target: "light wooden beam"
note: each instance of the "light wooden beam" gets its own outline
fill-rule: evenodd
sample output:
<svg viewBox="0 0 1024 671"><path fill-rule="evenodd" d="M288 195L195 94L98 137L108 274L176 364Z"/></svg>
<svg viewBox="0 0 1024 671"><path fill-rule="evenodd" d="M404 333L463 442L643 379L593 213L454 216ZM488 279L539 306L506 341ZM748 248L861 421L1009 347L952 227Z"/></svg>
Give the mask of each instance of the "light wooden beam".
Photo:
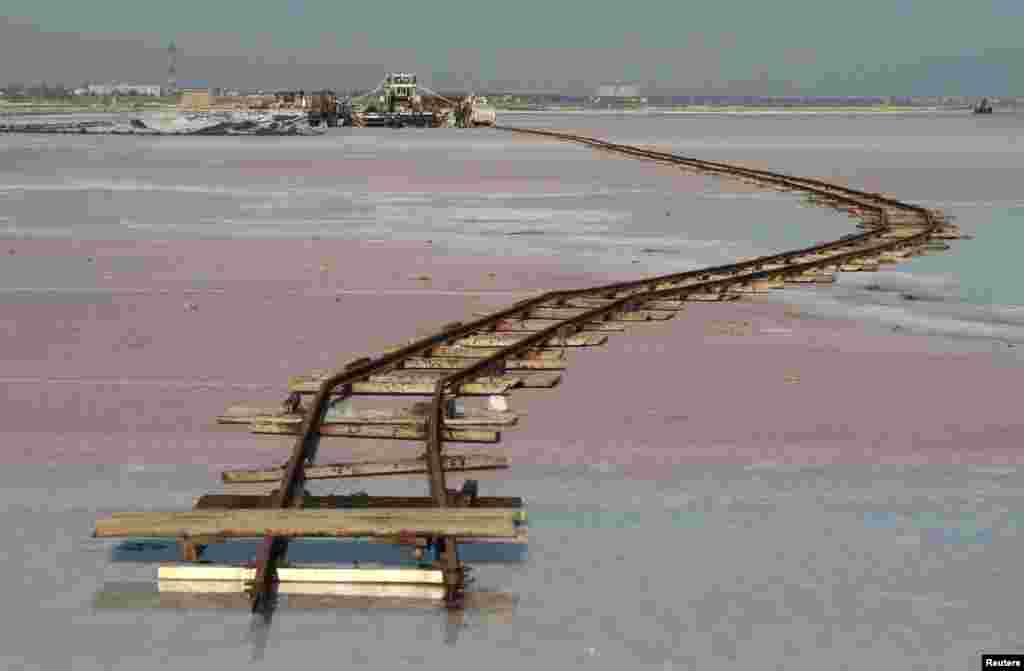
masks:
<svg viewBox="0 0 1024 671"><path fill-rule="evenodd" d="M195 536L214 536L222 538L255 538L269 535L281 537L362 537L396 536L401 534L439 536L515 537L515 522L523 517L522 510L473 508L367 509L341 509L205 510L178 512L134 512L114 513L108 518L97 521L94 536L100 538L135 537L184 538Z"/></svg>
<svg viewBox="0 0 1024 671"><path fill-rule="evenodd" d="M329 422L325 422L320 425L319 434L323 437L337 437L406 440L411 441L426 439L426 429L424 424L410 426L362 425ZM500 442L500 432L486 429L466 429L445 427L442 431L442 437L445 442L479 443L493 444ZM258 434L287 435L299 435L301 424L288 421L281 422L272 417L250 424L250 432Z"/></svg>
<svg viewBox="0 0 1024 671"><path fill-rule="evenodd" d="M327 423L348 425L415 426L425 424L425 414L409 408L395 410L385 409L366 409L354 410L352 417L336 414L329 410L327 414ZM227 408L223 414L217 417L217 422L223 424L279 423L300 425L304 417L303 413L283 413L279 407L263 407L247 405L236 405ZM463 416L446 418L445 425L453 427L485 427L512 426L518 422L518 415L514 412L472 408L466 408Z"/></svg>

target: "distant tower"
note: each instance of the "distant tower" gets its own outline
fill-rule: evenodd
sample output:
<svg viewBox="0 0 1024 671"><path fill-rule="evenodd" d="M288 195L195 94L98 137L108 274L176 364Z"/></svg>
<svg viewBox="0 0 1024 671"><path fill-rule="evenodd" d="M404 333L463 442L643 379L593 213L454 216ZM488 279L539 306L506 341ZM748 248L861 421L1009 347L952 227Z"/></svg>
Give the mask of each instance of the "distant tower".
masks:
<svg viewBox="0 0 1024 671"><path fill-rule="evenodd" d="M168 72L167 87L170 92L175 92L177 88L177 73L176 66L178 50L174 41L172 40L169 45L167 50L168 54Z"/></svg>

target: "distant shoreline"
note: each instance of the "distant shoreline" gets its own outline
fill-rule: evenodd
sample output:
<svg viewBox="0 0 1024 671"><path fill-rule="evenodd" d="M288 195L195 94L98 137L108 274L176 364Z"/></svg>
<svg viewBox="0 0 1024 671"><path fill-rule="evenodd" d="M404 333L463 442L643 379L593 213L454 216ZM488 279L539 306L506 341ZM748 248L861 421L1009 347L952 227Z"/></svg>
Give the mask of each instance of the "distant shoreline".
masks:
<svg viewBox="0 0 1024 671"><path fill-rule="evenodd" d="M52 116L74 114L114 114L171 111L177 111L177 107L172 105L152 104L108 106L84 105L28 105L12 104L0 102L0 117L15 116Z"/></svg>

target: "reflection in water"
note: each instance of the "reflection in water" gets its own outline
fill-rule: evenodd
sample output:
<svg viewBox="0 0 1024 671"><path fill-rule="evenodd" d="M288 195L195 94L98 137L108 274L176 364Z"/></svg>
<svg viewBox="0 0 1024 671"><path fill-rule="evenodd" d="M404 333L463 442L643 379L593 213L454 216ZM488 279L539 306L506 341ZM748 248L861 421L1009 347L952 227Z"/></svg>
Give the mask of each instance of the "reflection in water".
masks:
<svg viewBox="0 0 1024 671"><path fill-rule="evenodd" d="M289 561L299 564L308 563L330 563L373 562L399 565L416 563L408 547L360 540L310 539L291 539L288 552ZM166 539L132 538L119 543L112 548L110 561L149 563L180 561L180 555L177 543ZM521 563L527 559L527 545L523 543L459 543L460 559L467 563ZM201 559L215 563L248 563L255 557L260 541L253 540L236 540L226 543L208 545Z"/></svg>
<svg viewBox="0 0 1024 671"><path fill-rule="evenodd" d="M465 611L461 609L457 610L447 610L445 621L445 641L446 645L453 646L457 644L459 630L465 626Z"/></svg>
<svg viewBox="0 0 1024 671"><path fill-rule="evenodd" d="M252 647L252 662L263 661L269 639L273 615L276 605L275 594L268 595L270 600L265 607L258 612L253 613L248 636L247 638Z"/></svg>
<svg viewBox="0 0 1024 671"><path fill-rule="evenodd" d="M363 612L382 611L400 611L427 616L431 611L442 616L445 644L455 646L461 631L467 627L469 612L479 612L483 623L510 623L518 603L518 596L509 593L483 590L467 591L463 610L445 609L439 599L422 599L402 597L370 597L358 594L360 586L355 586L355 595L344 595L344 586L337 583L305 584L303 594L274 594L267 610L253 614L246 640L252 649L252 662L262 661L271 642L271 630L277 611L292 611L356 609ZM228 591L224 582L217 584L216 590L198 592L180 591L168 584L181 581L165 581L156 584L148 582L109 582L95 594L92 605L94 610L139 610L162 609L176 610L213 609L249 610L250 601L243 582L239 581L234 585L234 591Z"/></svg>

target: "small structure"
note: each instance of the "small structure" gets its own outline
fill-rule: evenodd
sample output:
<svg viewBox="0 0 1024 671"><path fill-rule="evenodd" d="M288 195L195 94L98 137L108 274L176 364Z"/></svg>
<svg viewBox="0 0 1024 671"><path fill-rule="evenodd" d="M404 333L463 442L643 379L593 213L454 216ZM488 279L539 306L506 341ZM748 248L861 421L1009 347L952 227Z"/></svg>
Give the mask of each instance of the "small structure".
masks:
<svg viewBox="0 0 1024 671"><path fill-rule="evenodd" d="M602 98L639 98L638 86L634 83L610 83L599 85L597 92L597 97Z"/></svg>
<svg viewBox="0 0 1024 671"><path fill-rule="evenodd" d="M442 95L419 84L415 73L389 73L379 85L367 93L355 96L339 104L340 112L345 125L361 127L370 126L386 126L398 128L405 126L436 127L495 125L496 113L493 107L488 105L486 99L471 95L466 97Z"/></svg>
<svg viewBox="0 0 1024 671"><path fill-rule="evenodd" d="M91 84L86 87L86 92L91 95L103 96L118 95L134 95L158 97L163 93L163 88L159 85L147 85L120 83L109 83L105 84Z"/></svg>
<svg viewBox="0 0 1024 671"><path fill-rule="evenodd" d="M181 89L178 105L179 110L194 112L209 112L212 106L213 98L210 89L188 88L186 89Z"/></svg>
<svg viewBox="0 0 1024 671"><path fill-rule="evenodd" d="M612 83L599 86L596 95L588 101L591 106L606 108L630 108L645 107L648 101L646 97L641 97L638 85L633 83Z"/></svg>
<svg viewBox="0 0 1024 671"><path fill-rule="evenodd" d="M168 93L173 93L177 91L177 60L179 51L173 39L168 46L168 66L167 89Z"/></svg>
<svg viewBox="0 0 1024 671"><path fill-rule="evenodd" d="M420 97L417 92L417 76L413 73L393 73L388 75L383 86L386 107L389 112L401 111L401 108L412 108L420 102Z"/></svg>

